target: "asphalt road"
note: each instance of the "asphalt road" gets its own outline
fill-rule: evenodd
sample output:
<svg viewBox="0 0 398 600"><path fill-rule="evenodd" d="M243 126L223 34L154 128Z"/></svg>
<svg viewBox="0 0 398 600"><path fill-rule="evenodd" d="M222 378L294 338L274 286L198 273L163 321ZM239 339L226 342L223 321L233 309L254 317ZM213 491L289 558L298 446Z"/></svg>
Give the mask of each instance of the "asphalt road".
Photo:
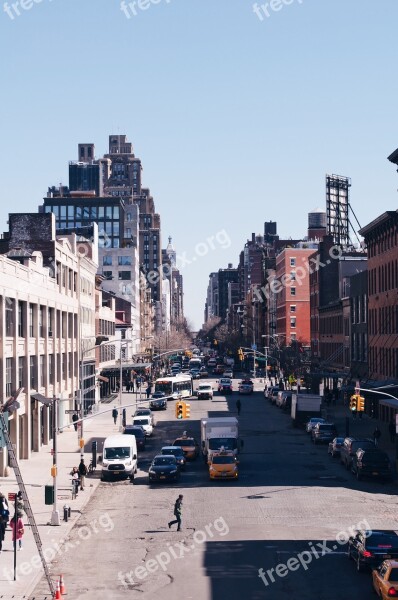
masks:
<svg viewBox="0 0 398 600"><path fill-rule="evenodd" d="M139 459L139 472L134 485L127 482L102 483L73 531L67 546L53 569L55 573L64 573L69 598L78 599L129 598L175 600L243 600L299 598L303 600L365 599L373 597L370 574L356 573L355 565L347 559L345 540L351 531L366 520L370 527L398 529L396 485L365 481L359 482L334 459L328 456L325 446L313 446L305 433L292 427L289 418L256 391L252 396L241 396L240 430L244 445L240 458L240 477L238 481L210 482L202 459L189 463L179 483L148 486L147 473L151 458L162 446L172 442L184 429L200 441L200 417L236 415L235 404L238 394L226 397L215 394L213 401L191 401L191 420L177 421L174 415L174 403L170 402L167 410L156 413L157 424L154 435ZM172 518L174 501L179 493L184 494L183 529L180 533L168 529L167 524ZM45 581L41 583L33 595L38 597L46 591Z"/></svg>

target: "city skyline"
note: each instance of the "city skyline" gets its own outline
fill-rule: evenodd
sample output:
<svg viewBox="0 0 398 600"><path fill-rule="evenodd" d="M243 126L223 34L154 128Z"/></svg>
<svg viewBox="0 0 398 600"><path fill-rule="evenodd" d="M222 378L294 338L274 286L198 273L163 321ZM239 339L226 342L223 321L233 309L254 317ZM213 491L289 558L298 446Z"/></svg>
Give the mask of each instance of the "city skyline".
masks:
<svg viewBox="0 0 398 600"><path fill-rule="evenodd" d="M10 204L21 212L35 212L49 186L67 182L67 161L75 158L77 141L96 141L98 156L105 153L108 132L127 134L144 165L143 184L150 187L162 220L163 248L170 234L181 261L185 285L185 313L197 330L203 322L203 307L208 275L232 262L236 266L240 249L253 232L260 233L264 221L276 220L281 238L300 237L306 232L308 211L325 205L325 173L337 173L352 178L351 202L363 227L384 210L396 208L396 172L386 158L398 145L394 103L387 101L396 96L395 65L393 53L397 5L389 0L378 11L370 1L361 2L361 11L341 1L319 5L310 0L281 5L281 9L257 16L250 1L233 6L224 0L211 7L192 4L188 8L180 1L149 3L149 9L130 9L128 19L118 3L35 3L10 17L4 8L1 17L3 54L12 47L12 58L3 66L4 78L11 83L4 101L2 163L4 167L1 227L5 232ZM74 39L85 40L85 46L60 37L60 30L74 30ZM208 244L221 231L231 244ZM107 34L109 29L118 31L120 55L117 51L113 36ZM199 243L201 256L194 250Z"/></svg>

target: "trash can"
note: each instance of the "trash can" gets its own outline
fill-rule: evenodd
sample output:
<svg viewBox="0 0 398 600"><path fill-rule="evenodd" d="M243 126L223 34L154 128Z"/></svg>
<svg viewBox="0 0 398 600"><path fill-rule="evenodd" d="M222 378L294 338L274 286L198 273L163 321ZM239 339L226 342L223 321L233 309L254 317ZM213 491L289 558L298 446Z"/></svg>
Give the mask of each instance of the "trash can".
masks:
<svg viewBox="0 0 398 600"><path fill-rule="evenodd" d="M45 485L45 504L48 505L53 505L54 503L54 486L52 485Z"/></svg>
<svg viewBox="0 0 398 600"><path fill-rule="evenodd" d="M92 452L92 463L93 469L96 469L97 465L97 441L93 441L91 446Z"/></svg>

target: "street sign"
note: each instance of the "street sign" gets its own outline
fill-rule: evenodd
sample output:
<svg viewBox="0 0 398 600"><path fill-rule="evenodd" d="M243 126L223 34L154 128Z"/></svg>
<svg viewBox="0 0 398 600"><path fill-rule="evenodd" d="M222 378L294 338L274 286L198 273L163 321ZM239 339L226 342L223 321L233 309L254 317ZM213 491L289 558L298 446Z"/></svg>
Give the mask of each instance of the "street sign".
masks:
<svg viewBox="0 0 398 600"><path fill-rule="evenodd" d="M16 493L8 493L8 500L11 501L15 501L16 495Z"/></svg>
<svg viewBox="0 0 398 600"><path fill-rule="evenodd" d="M78 412L77 410L73 409L66 409L65 412L65 414L77 414Z"/></svg>
<svg viewBox="0 0 398 600"><path fill-rule="evenodd" d="M257 350L257 344L253 343L251 346L252 350Z"/></svg>

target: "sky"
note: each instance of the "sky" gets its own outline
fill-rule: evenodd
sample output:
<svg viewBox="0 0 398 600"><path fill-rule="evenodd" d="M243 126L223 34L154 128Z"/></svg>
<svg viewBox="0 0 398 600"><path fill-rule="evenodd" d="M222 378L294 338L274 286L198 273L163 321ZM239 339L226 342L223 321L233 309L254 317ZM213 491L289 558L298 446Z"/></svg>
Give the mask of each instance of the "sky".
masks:
<svg viewBox="0 0 398 600"><path fill-rule="evenodd" d="M68 184L68 160L76 160L78 142L95 142L97 157L106 152L109 134L126 134L143 166L143 184L150 189L161 217L163 248L171 235L184 279L185 314L196 330L201 327L209 274L232 263L236 268L240 252L252 233L263 233L264 221L276 221L281 238L305 236L309 212L316 207L325 208L325 173L334 173L352 178L351 203L362 227L385 211L397 209L397 168L386 159L398 146L397 100L398 94L396 29L398 20L397 0L262 0L255 6L251 0L128 0L124 4L117 0L19 0L5 4L0 0L0 50L2 59L1 166L0 231L6 231L9 212L36 212L49 185Z"/></svg>

